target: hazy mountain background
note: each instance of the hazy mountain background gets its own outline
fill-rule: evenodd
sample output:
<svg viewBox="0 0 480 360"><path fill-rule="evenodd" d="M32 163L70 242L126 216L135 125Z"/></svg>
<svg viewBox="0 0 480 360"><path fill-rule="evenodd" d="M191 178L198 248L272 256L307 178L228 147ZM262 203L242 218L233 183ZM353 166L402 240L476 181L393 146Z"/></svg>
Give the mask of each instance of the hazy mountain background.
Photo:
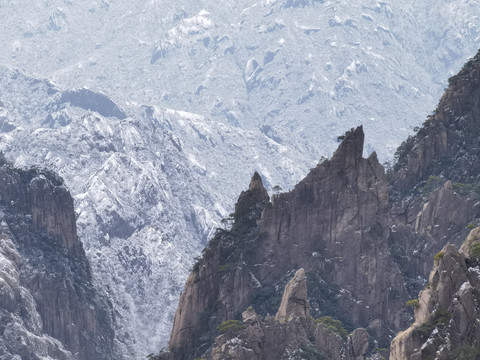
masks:
<svg viewBox="0 0 480 360"><path fill-rule="evenodd" d="M51 167L63 176L75 199L80 234L99 285L107 290L118 313L118 342L125 352L141 357L166 345L178 297L192 262L218 223L231 212L238 193L246 187L254 170L261 172L269 189L278 184L287 190L324 156L329 156L337 145L336 138L352 126L364 124L367 152L377 151L381 161L391 161L396 148L435 107L447 81L480 46L479 1L321 1L308 0L228 1L153 1L133 3L129 1L0 1L0 139L0 149L19 166L38 165Z"/></svg>

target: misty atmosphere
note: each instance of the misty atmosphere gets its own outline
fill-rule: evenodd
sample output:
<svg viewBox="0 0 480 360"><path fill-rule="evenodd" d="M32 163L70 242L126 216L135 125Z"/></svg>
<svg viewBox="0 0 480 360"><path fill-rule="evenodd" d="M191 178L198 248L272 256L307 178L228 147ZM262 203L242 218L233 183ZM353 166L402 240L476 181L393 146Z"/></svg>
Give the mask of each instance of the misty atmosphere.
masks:
<svg viewBox="0 0 480 360"><path fill-rule="evenodd" d="M0 1L0 360L143 359L157 360L286 359L379 360L480 359L480 52L480 0L434 1L223 0L148 1L98 0L79 2L66 0Z"/></svg>

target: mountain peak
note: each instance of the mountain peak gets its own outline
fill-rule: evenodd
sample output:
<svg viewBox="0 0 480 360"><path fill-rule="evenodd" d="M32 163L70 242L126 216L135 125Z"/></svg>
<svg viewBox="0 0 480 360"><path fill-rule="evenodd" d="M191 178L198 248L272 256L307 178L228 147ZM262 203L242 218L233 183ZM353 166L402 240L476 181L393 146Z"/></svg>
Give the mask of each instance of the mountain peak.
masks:
<svg viewBox="0 0 480 360"><path fill-rule="evenodd" d="M477 100L480 96L480 52L467 62L459 73L449 79L449 86L446 90L433 114L429 116L414 136L410 137L399 146L396 153L397 162L394 167L392 186L394 191L401 193L410 192L417 183L427 180L429 175L441 176L460 183L474 183L480 170L480 166L477 159L480 154L478 139L480 135L480 124L479 120L480 104Z"/></svg>
<svg viewBox="0 0 480 360"><path fill-rule="evenodd" d="M257 172L255 172L252 177L250 183L249 187L249 191L252 191L256 189L261 189L259 190L265 189L263 185L263 182L261 177L259 173Z"/></svg>
<svg viewBox="0 0 480 360"><path fill-rule="evenodd" d="M240 224L245 225L248 223L252 225L259 219L263 208L263 205L269 201L269 195L263 184L261 177L258 172L255 172L251 180L248 191L242 191L235 207L235 221L234 228Z"/></svg>
<svg viewBox="0 0 480 360"><path fill-rule="evenodd" d="M332 157L332 159L341 155L343 156L348 155L352 155L356 159L362 158L364 141L364 137L363 126L361 125L356 128L353 128L349 131L347 131L343 140L338 148Z"/></svg>

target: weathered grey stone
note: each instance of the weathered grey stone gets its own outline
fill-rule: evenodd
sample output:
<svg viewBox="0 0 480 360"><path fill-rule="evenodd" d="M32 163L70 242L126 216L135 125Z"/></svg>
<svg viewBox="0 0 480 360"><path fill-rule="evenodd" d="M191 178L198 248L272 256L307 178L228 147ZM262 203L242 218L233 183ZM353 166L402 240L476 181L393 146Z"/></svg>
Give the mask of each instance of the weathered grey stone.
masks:
<svg viewBox="0 0 480 360"><path fill-rule="evenodd" d="M242 313L242 318L244 323L248 323L257 320L258 316L255 311L253 307L250 306L249 308Z"/></svg>
<svg viewBox="0 0 480 360"><path fill-rule="evenodd" d="M449 86L434 112L414 136L408 138L398 150L398 160L389 175L390 199L392 203L390 213L395 226L390 237L390 243L394 245L394 251L407 281L407 286L411 292L409 297L414 297L421 287L420 277L427 278L431 269L432 259L448 241L458 247L462 244L468 233L466 228L469 223L476 223L480 215L480 197L472 189L474 184L478 183L480 170L478 138L480 137L480 103L474 99L478 99L480 95L480 51L460 72L449 81Z"/></svg>
<svg viewBox="0 0 480 360"><path fill-rule="evenodd" d="M367 331L363 328L356 328L352 333L350 337L351 339L351 343L353 352L353 356L355 360L363 360L368 348L369 336Z"/></svg>
<svg viewBox="0 0 480 360"><path fill-rule="evenodd" d="M441 100L437 110L420 131L399 149L400 157L389 177L390 201L387 189L387 178L374 152L366 159L362 157L364 135L361 127L349 131L332 158L319 164L290 192L275 195L270 204L259 175L255 174L248 191L241 194L235 210L235 222L230 233L225 235L207 255L196 275L187 285L177 315L193 319L175 327L172 335L174 348L191 346L198 323L196 315L180 315L182 309L197 315L219 303L211 318L218 322L231 318L247 306L256 289L279 284L292 269L304 268L307 275L315 275L324 286L341 285L336 305L355 325L367 327L378 340L388 331L405 328L410 323L409 314L404 308L405 301L420 290L430 270L433 258L449 241L459 246L465 237L467 225L480 217L479 195L467 189L477 182L480 169L478 139L480 135L480 85L480 52L450 82L449 88ZM452 245L444 248L444 256L438 257L427 288L420 295L413 326L397 336L392 346L393 357L414 359L433 356L433 347L441 345L443 340L438 336L422 350L425 339L418 335L427 332L433 323L421 328L422 324L433 321L433 310L448 311L458 329L453 332L474 339L478 338L476 327L465 325L467 314L472 311L471 303L478 298L476 291L470 291L467 282L476 290L480 285L475 259L469 259L471 245L459 254ZM220 276L216 271L231 253L238 254L235 271ZM317 295L311 295L312 311L320 316L322 299ZM287 312L284 308L278 318L284 320ZM438 359L449 358L445 349ZM189 289L198 286L206 290ZM453 344L458 340L452 335Z"/></svg>
<svg viewBox="0 0 480 360"><path fill-rule="evenodd" d="M307 297L307 288L305 274L305 270L302 268L296 272L294 276L286 286L279 309L275 317L276 321L284 322L299 319L306 319L309 315L309 307Z"/></svg>
<svg viewBox="0 0 480 360"><path fill-rule="evenodd" d="M37 353L41 356L61 359L74 358L79 360L86 359L106 359L112 356L114 333L110 307L94 286L91 278L90 269L83 247L77 236L73 200L61 179L49 171L36 169L24 170L16 169L5 163L0 169L0 220L3 228L0 233L2 245L8 240L12 243L11 249L7 246L2 249L14 265L7 274L0 273L0 314L5 326L9 325L9 333L3 333L5 346L27 358L36 358ZM6 320L10 315L14 318L21 314L20 322ZM9 299L12 294L16 295L14 304Z"/></svg>
<svg viewBox="0 0 480 360"><path fill-rule="evenodd" d="M476 229L472 229L467 238L460 248L459 252L464 256L467 258L471 257L472 246L476 243L480 242L480 228L474 228Z"/></svg>
<svg viewBox="0 0 480 360"><path fill-rule="evenodd" d="M437 359L452 359L451 351L460 346L468 346L477 347L480 343L480 327L477 320L479 313L478 304L480 300L480 290L477 286L480 275L480 267L465 256L470 253L470 245L475 242L480 229L474 229L462 246L462 251L458 252L453 244L447 244L436 257L427 288L419 293L419 303L415 311L415 322L410 328L398 334L391 343L391 360L416 359L430 358L434 353ZM466 263L475 264L475 267L468 267Z"/></svg>
<svg viewBox="0 0 480 360"><path fill-rule="evenodd" d="M207 249L205 255L187 281L175 318L169 348L178 354L177 359L183 359L193 346L194 338L200 336L199 314L214 308L212 315L217 324L225 320L232 319L249 305L248 301L260 286L271 286L277 283L292 269L305 268L305 273L321 271L322 281L341 285L343 291L339 292L338 305L356 325L368 326L379 335L388 327L398 328L403 325L398 313L407 298L403 279L398 268L392 265L387 239L389 234L387 184L383 168L374 153L368 159L362 158L364 138L363 128L359 128L349 131L332 158L321 163L315 168L290 192L276 195L272 204L268 202L268 195L264 188L259 174L254 174L248 190L241 194L235 208L235 221L230 232L221 233L213 242L215 246ZM302 318L307 311L306 296L303 294L283 307L276 318L287 321L289 316ZM218 271L225 263L231 254L240 254L241 260L236 261L227 273ZM391 296L385 288L395 288L395 296Z"/></svg>
<svg viewBox="0 0 480 360"><path fill-rule="evenodd" d="M404 280L396 266L392 266L387 239L389 233L387 184L383 168L378 162L375 153L366 159L362 157L364 137L363 129L359 128L349 131L332 158L319 164L290 192L276 195L272 206L265 208L259 223L260 232L266 234L266 240L259 243L256 253L256 275L260 282L270 283L288 270L303 267L307 273L321 271L322 279L328 283L340 284L344 291L339 294L338 306L359 326L370 327L380 335L388 323L390 327L401 326L397 312L403 306L406 295ZM398 294L389 298L389 293L384 290L388 287L395 288Z"/></svg>
<svg viewBox="0 0 480 360"><path fill-rule="evenodd" d="M305 303L307 290L304 269L299 269L285 288L283 300L276 317L267 316L263 321L251 307L242 313L244 321L244 328L234 333L218 336L212 349L212 360L222 360L226 359L237 360L285 360L295 358L303 358L302 355L307 348L310 353L316 352L318 356L325 355L332 360L351 360L362 359L368 344L368 335L364 329L358 329L346 340L320 323L314 326L314 321L308 313ZM354 356L355 350L359 355L356 359ZM310 342L313 337L316 343Z"/></svg>
<svg viewBox="0 0 480 360"><path fill-rule="evenodd" d="M215 247L208 251L196 269L191 273L186 282L184 291L181 296L175 317L169 345L169 349L175 354L175 358L188 358L195 338L202 335L198 333L200 328L199 316L202 312L216 309L217 324L223 321L232 319L247 306L246 302L258 286L258 281L253 273L244 262L238 264L225 264L224 253L232 252L236 245L228 232L217 235L218 243ZM245 232L255 228L263 208L268 201L269 197L259 174L255 173L252 178L248 190L241 193L237 202L234 215L235 221L232 228L232 232L245 234ZM227 273L219 272L219 268L224 265L233 266ZM216 307L220 301L222 306ZM245 239L235 239L240 241Z"/></svg>
<svg viewBox="0 0 480 360"><path fill-rule="evenodd" d="M345 341L338 335L331 331L327 329L321 324L317 324L315 331L315 344L318 349L321 349L322 352L327 355L329 359L334 360L339 360L346 359L350 352L349 352Z"/></svg>
<svg viewBox="0 0 480 360"><path fill-rule="evenodd" d="M462 70L449 81L449 86L440 100L436 110L426 123L425 127L419 131L417 135L408 139L401 154L392 179L393 191L407 192L430 175L442 175L447 179L457 182L470 183L474 182L480 170L480 164L477 160L478 154L478 148L475 142L480 134L478 123L480 112L480 103L474 99L480 98L480 51L474 58L466 64Z"/></svg>

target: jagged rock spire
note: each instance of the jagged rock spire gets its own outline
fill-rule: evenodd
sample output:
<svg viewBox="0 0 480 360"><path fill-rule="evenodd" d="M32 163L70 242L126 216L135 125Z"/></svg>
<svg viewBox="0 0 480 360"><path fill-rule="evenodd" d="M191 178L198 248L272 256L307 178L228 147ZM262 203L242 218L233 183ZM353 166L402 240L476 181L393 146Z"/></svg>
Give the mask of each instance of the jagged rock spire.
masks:
<svg viewBox="0 0 480 360"><path fill-rule="evenodd" d="M362 158L364 142L364 137L363 126L361 125L356 128L352 128L350 131L346 132L344 139L338 148L332 156L332 160L340 157L350 161L351 162L357 162Z"/></svg>
<svg viewBox="0 0 480 360"><path fill-rule="evenodd" d="M266 191L263 185L263 182L259 173L257 172L255 172L251 179L249 187L249 190L252 191L255 189L262 189Z"/></svg>
<svg viewBox="0 0 480 360"><path fill-rule="evenodd" d="M263 182L258 172L255 172L250 182L249 189L241 193L236 204L234 218L235 222L234 226L243 223L246 225L245 221L249 224L254 225L253 221L257 221L260 217L263 205L269 201L269 196L267 191L263 185Z"/></svg>
<svg viewBox="0 0 480 360"><path fill-rule="evenodd" d="M276 320L282 322L286 322L294 319L305 318L309 315L309 306L307 298L307 288L305 270L302 268L296 272L294 276L286 286L279 309L275 317Z"/></svg>

